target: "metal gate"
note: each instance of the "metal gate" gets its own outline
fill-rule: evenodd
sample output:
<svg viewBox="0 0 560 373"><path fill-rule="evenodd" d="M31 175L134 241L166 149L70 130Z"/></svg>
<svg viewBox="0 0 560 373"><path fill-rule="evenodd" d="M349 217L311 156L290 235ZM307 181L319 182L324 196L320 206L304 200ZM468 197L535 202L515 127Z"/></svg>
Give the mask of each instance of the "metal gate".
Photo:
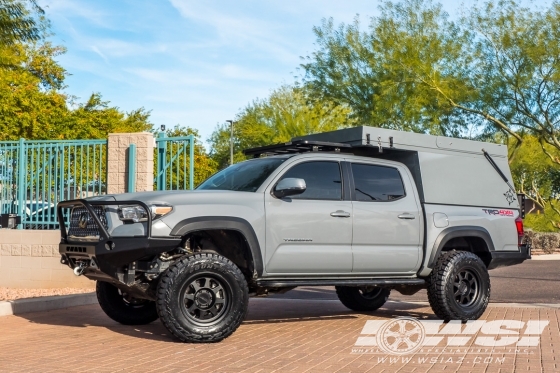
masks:
<svg viewBox="0 0 560 373"><path fill-rule="evenodd" d="M18 142L0 141L0 213L16 214L21 217L21 223L17 228L34 229L54 229L58 228L56 205L59 201L102 194L106 193L106 170L107 140L98 140L28 141L22 138Z"/></svg>
<svg viewBox="0 0 560 373"><path fill-rule="evenodd" d="M178 137L167 137L162 131L156 139L155 162L157 168L154 181L154 190L186 190L188 184L188 189L194 189L194 135Z"/></svg>

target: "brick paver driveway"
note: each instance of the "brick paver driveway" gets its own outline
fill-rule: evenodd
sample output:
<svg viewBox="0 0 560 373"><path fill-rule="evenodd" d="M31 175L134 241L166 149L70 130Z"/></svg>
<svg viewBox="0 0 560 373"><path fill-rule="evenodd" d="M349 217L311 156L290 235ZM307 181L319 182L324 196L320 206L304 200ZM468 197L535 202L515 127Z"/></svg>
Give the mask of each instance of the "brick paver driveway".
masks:
<svg viewBox="0 0 560 373"><path fill-rule="evenodd" d="M351 312L334 300L251 299L248 318L230 338L215 344L183 344L172 339L160 322L138 327L122 326L107 318L97 305L77 307L55 311L0 318L0 372L113 372L117 371L144 372L336 372L528 372L560 372L560 340L558 319L560 309L516 306L491 305L483 317L485 326L478 325L471 334L455 330L450 326L436 326L434 331L424 330L426 344L430 333L440 335L441 341L435 340L436 347L424 347L407 354L387 354L371 344L381 343L375 331L383 322L404 316L425 320L436 320L426 304L390 302L376 313L366 314ZM488 343L488 339L508 342L507 338L515 338L503 347L480 347ZM516 347L516 341L524 336L529 338L529 347ZM391 342L391 334L381 334L383 327L377 331ZM504 324L498 320L515 320ZM547 321L546 328L538 326ZM539 340L539 329L543 330Z"/></svg>

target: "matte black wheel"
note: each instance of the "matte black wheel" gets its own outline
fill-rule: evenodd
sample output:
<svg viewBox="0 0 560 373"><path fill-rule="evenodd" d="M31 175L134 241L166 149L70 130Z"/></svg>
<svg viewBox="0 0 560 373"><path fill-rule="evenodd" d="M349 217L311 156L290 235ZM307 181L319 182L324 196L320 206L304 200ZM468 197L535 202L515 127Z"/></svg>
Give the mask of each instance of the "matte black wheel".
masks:
<svg viewBox="0 0 560 373"><path fill-rule="evenodd" d="M132 297L111 284L106 282L97 281L96 288L97 298L102 309L110 318L124 325L141 325L150 323L158 319L158 315L154 301L145 300Z"/></svg>
<svg viewBox="0 0 560 373"><path fill-rule="evenodd" d="M476 320L483 314L488 304L490 295L490 280L486 266L478 256L470 252L454 250L441 255L428 279L428 296L430 304L437 317L446 320Z"/></svg>
<svg viewBox="0 0 560 373"><path fill-rule="evenodd" d="M384 305L388 298L390 293L390 289L371 286L365 287L356 287L336 286L336 292L339 299L346 307L355 311L361 312L374 311Z"/></svg>
<svg viewBox="0 0 560 373"><path fill-rule="evenodd" d="M225 285L225 281L222 276L203 274L191 278L183 290L182 297L182 303L186 308L185 315L194 323L201 325L211 324L223 317L230 307L231 303L231 294L229 290Z"/></svg>
<svg viewBox="0 0 560 373"><path fill-rule="evenodd" d="M162 276L158 285L157 298L157 310L164 325L175 337L185 342L217 342L229 336L236 330L243 320L246 314L248 306L248 287L245 279L238 267L226 258L219 255L208 253L203 253L183 258L172 265Z"/></svg>

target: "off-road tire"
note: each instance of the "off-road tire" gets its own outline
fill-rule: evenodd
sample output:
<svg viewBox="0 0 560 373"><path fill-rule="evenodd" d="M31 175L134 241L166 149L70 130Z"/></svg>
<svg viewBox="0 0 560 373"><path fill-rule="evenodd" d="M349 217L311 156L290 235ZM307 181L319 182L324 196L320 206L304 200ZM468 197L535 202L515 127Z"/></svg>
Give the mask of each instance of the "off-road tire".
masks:
<svg viewBox="0 0 560 373"><path fill-rule="evenodd" d="M433 311L437 317L446 321L453 320L460 320L465 321L478 319L485 311L489 302L491 286L488 271L484 263L476 254L470 252L452 250L441 255L427 280L428 285L427 290L429 302ZM466 298L473 298L468 303ZM463 279L466 273L467 279Z"/></svg>
<svg viewBox="0 0 560 373"><path fill-rule="evenodd" d="M374 311L384 305L388 298L391 290L386 288L373 287L369 293L366 289L358 287L336 286L336 292L338 297L342 304L348 308L358 312L367 312Z"/></svg>
<svg viewBox="0 0 560 373"><path fill-rule="evenodd" d="M156 305L159 316L164 325L174 337L184 342L192 342L199 343L220 341L232 334L239 326L246 316L249 296L247 283L240 269L228 259L220 255L209 253L201 253L182 258L169 267L162 275L158 284Z"/></svg>
<svg viewBox="0 0 560 373"><path fill-rule="evenodd" d="M103 311L113 320L125 325L142 325L150 323L158 319L155 301L136 299L125 300L125 296L120 292L118 288L107 282L98 281L96 285L96 292L99 304Z"/></svg>

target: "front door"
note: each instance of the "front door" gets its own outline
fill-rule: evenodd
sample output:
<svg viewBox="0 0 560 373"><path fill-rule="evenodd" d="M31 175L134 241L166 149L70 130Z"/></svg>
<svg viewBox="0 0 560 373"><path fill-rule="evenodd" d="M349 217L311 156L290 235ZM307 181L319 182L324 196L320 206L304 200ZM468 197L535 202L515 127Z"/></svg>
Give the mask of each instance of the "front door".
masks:
<svg viewBox="0 0 560 373"><path fill-rule="evenodd" d="M278 180L285 178L300 178L306 181L306 191L299 195L279 199L269 193L265 193L266 223L266 271L271 274L349 274L352 269L352 254L351 250L352 234L352 202L343 200L340 162L334 161L305 161L292 165Z"/></svg>
<svg viewBox="0 0 560 373"><path fill-rule="evenodd" d="M421 220L420 209L409 173L401 166L395 166L391 164L351 163L351 169L353 177L352 193L353 205L353 273L375 274L384 275L413 273L417 270L421 256Z"/></svg>

